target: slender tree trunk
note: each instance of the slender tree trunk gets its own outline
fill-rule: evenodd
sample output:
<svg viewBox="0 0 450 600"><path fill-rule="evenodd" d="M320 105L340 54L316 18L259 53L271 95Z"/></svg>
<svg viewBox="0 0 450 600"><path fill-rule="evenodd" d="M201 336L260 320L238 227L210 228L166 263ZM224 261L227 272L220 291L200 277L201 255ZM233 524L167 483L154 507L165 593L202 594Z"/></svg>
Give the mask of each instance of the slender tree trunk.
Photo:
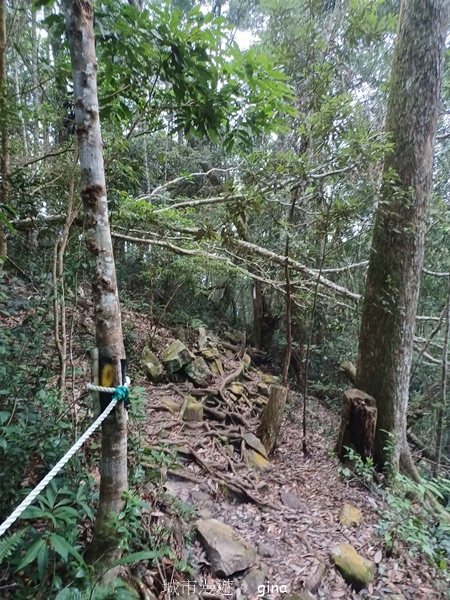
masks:
<svg viewBox="0 0 450 600"><path fill-rule="evenodd" d="M36 10L31 10L32 22L32 72L33 94L34 111L35 112L33 128L34 150L36 157L39 153L39 128L40 106L40 96L38 70L38 51L37 28L37 23Z"/></svg>
<svg viewBox="0 0 450 600"><path fill-rule="evenodd" d="M406 438L406 424L415 319L424 251L425 221L428 199L431 191L433 160L444 53L450 3L446 0L403 0L401 5L399 31L395 45L386 122L386 128L395 149L385 157L380 201L376 210L372 244L361 323L356 386L376 398L378 410L375 456L380 465L390 464L395 472L400 469L416 476Z"/></svg>
<svg viewBox="0 0 450 600"><path fill-rule="evenodd" d="M22 107L19 112L19 116L21 125L22 133L22 140L23 154L26 158L28 155L28 147L27 132L24 115ZM19 75L18 56L15 52L14 63L14 77L15 91L17 102L20 102L21 92L20 94Z"/></svg>
<svg viewBox="0 0 450 600"><path fill-rule="evenodd" d="M447 297L446 312L446 318L442 361L441 378L441 399L438 408L437 415L436 438L436 453L434 474L436 477L439 473L439 468L442 456L442 444L447 404L447 389L448 367L449 333L450 335L450 278Z"/></svg>
<svg viewBox="0 0 450 600"><path fill-rule="evenodd" d="M85 236L90 259L96 323L96 339L100 360L105 359L112 365L112 378L110 385L116 386L122 383L122 361L125 357L113 251L109 222L97 92L97 65L93 27L93 11L91 3L86 0L62 0L70 49L74 84L74 100L81 175L81 193L85 215ZM110 516L118 514L124 508L124 493L127 489L127 422L123 404L119 403L112 415L105 420L102 429L102 445L100 499L93 540L87 558L95 564L96 569L100 574L119 555L117 533L110 527ZM108 581L116 574L111 571L104 581Z"/></svg>
<svg viewBox="0 0 450 600"><path fill-rule="evenodd" d="M6 45L7 41L6 28L7 5L5 0L0 0L0 116L1 142L1 170L0 203L6 207L9 203L9 186L10 164L10 144L8 126L8 96L7 81L6 58ZM4 263L8 253L7 238L8 240L8 230L4 225L0 224L0 272L2 271Z"/></svg>

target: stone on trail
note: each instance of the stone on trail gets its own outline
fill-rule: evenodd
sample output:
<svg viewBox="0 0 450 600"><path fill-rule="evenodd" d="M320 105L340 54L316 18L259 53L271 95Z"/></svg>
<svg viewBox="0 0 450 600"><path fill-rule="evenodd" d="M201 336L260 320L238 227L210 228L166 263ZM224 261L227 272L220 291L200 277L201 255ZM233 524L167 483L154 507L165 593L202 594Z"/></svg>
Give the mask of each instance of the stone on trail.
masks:
<svg viewBox="0 0 450 600"><path fill-rule="evenodd" d="M255 450L260 454L267 459L267 453L265 448L259 438L251 432L246 432L248 433L244 433L243 438L247 445Z"/></svg>
<svg viewBox="0 0 450 600"><path fill-rule="evenodd" d="M197 525L198 534L214 573L218 577L228 577L237 572L246 570L255 564L256 556L256 550L248 544L244 538L242 538L236 530L222 522L215 519L201 520Z"/></svg>
<svg viewBox="0 0 450 600"><path fill-rule="evenodd" d="M159 399L160 403L167 407L170 411L174 412L178 412L181 408L181 403L177 401L173 398L169 396L164 396Z"/></svg>
<svg viewBox="0 0 450 600"><path fill-rule="evenodd" d="M258 394L267 397L269 396L269 389L268 385L262 382L258 382L257 384L257 388Z"/></svg>
<svg viewBox="0 0 450 600"><path fill-rule="evenodd" d="M204 327L199 327L198 330L198 346L200 351L206 348L208 340L208 338L206 330Z"/></svg>
<svg viewBox="0 0 450 600"><path fill-rule="evenodd" d="M300 511L304 510L304 504L298 497L295 493L289 492L281 492L280 495L283 505L294 510L298 510Z"/></svg>
<svg viewBox="0 0 450 600"><path fill-rule="evenodd" d="M211 381L213 377L212 373L203 357L197 357L193 360L185 365L184 369L188 377L196 384L202 386L207 386Z"/></svg>
<svg viewBox="0 0 450 600"><path fill-rule="evenodd" d="M351 544L340 544L333 549L330 556L331 560L336 566L346 582L354 587L356 591L366 588L373 581L376 570L376 565L371 561L361 556Z"/></svg>
<svg viewBox="0 0 450 600"><path fill-rule="evenodd" d="M262 562L257 568L253 569L248 573L244 577L241 583L241 589L245 597L254 597L258 592L260 587L265 585L265 581L267 577L268 573L268 566Z"/></svg>
<svg viewBox="0 0 450 600"><path fill-rule="evenodd" d="M360 511L355 507L347 503L344 503L339 512L338 518L340 523L345 526L350 527L357 527L361 524L362 520L362 515Z"/></svg>
<svg viewBox="0 0 450 600"><path fill-rule="evenodd" d="M276 384L279 382L279 378L269 374L262 374L262 382L267 385L271 385Z"/></svg>
<svg viewBox="0 0 450 600"><path fill-rule="evenodd" d="M265 543L261 541L258 545L258 552L261 557L272 557L275 555L275 551L273 546Z"/></svg>
<svg viewBox="0 0 450 600"><path fill-rule="evenodd" d="M162 378L163 374L163 367L158 359L148 346L144 346L141 355L141 365L145 373L152 381L157 382Z"/></svg>
<svg viewBox="0 0 450 600"><path fill-rule="evenodd" d="M173 375L177 371L192 361L192 356L188 349L181 341L177 339L164 349L162 359L164 365L169 376Z"/></svg>
<svg viewBox="0 0 450 600"><path fill-rule="evenodd" d="M252 449L251 449L246 452L246 457L247 463L249 468L255 468L261 470L265 470L271 468L270 462L263 456L258 452Z"/></svg>

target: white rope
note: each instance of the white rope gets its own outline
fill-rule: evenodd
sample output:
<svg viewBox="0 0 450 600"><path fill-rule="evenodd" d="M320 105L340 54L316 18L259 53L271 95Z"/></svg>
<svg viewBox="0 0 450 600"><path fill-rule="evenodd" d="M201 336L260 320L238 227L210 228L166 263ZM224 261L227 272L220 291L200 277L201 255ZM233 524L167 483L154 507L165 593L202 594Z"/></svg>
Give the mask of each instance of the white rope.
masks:
<svg viewBox="0 0 450 600"><path fill-rule="evenodd" d="M112 393L114 392L116 388L99 386L91 383L87 383L87 389L91 391L104 392L108 393Z"/></svg>
<svg viewBox="0 0 450 600"><path fill-rule="evenodd" d="M48 484L52 480L90 436L106 418L111 412L119 400L114 398L96 420L61 459L45 477L3 523L0 527L0 538L9 528L32 503ZM95 391L114 392L116 388L109 388L88 384L88 389Z"/></svg>

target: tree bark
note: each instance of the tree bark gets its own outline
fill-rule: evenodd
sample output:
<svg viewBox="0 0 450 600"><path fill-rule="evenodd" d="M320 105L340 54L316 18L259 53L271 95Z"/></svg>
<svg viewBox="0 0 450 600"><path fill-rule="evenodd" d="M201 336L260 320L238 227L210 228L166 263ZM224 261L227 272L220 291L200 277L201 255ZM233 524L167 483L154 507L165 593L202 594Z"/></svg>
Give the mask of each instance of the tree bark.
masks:
<svg viewBox="0 0 450 600"><path fill-rule="evenodd" d="M340 431L336 447L336 452L341 460L344 458L347 447L352 447L365 459L372 456L376 429L377 412L375 399L360 390L355 389L351 389L344 392L342 410Z"/></svg>
<svg viewBox="0 0 450 600"><path fill-rule="evenodd" d="M447 295L446 312L446 320L444 338L444 342L441 373L441 383L440 387L441 397L437 413L436 438L436 463L434 466L434 475L436 478L439 474L439 468L442 456L442 449L443 433L445 429L445 419L447 404L447 389L448 367L448 357L450 326L450 277L449 279L449 286Z"/></svg>
<svg viewBox="0 0 450 600"><path fill-rule="evenodd" d="M8 99L7 80L6 57L6 45L7 41L6 28L7 5L6 0L0 0L0 93L1 145L1 174L0 197L0 203L6 207L9 203L9 187L10 165L10 145L8 125ZM8 232L7 227L0 222L0 274L8 253L8 244L7 246Z"/></svg>
<svg viewBox="0 0 450 600"><path fill-rule="evenodd" d="M376 210L373 237L362 313L356 386L376 398L378 410L378 419L375 446L375 457L381 466L389 463L395 472L398 468L410 473L414 470L406 438L406 423L415 319L424 251L425 219L429 195L431 191L434 149L449 7L449 0L403 0L401 5L399 30L394 50L386 124L386 128L395 149L385 157L380 200Z"/></svg>
<svg viewBox="0 0 450 600"><path fill-rule="evenodd" d="M122 362L125 358L114 259L110 231L99 115L97 87L97 65L93 27L93 11L91 3L86 0L63 0L63 6L71 56L74 85L75 113L81 175L81 193L85 217L85 234L91 269L96 328L96 339L100 360L105 359L112 366L110 381L102 380L101 385L122 385ZM124 507L124 493L127 489L127 421L123 403L119 403L113 413L104 421L102 429L102 453L100 471L101 476L99 505L92 543L87 555L88 561L95 563L96 572L101 573L119 556L117 533L110 527L110 517L119 513ZM107 577L103 577L105 584L114 577L115 573L110 571Z"/></svg>

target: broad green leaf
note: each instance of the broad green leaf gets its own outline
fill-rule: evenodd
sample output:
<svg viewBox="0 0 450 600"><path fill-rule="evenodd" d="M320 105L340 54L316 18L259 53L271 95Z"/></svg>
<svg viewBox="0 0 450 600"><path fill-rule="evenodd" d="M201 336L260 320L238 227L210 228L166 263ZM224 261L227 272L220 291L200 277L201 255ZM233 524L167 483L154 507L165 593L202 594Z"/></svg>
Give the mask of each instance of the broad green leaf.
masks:
<svg viewBox="0 0 450 600"><path fill-rule="evenodd" d="M56 552L60 555L64 562L67 562L68 556L69 554L73 556L76 560L82 563L84 562L82 557L79 553L66 539L61 536L54 533L50 535L50 539L52 546Z"/></svg>
<svg viewBox="0 0 450 600"><path fill-rule="evenodd" d="M156 551L143 551L135 553L130 554L118 560L113 563L112 567L119 566L136 562L144 560L152 560L159 557L166 555L168 551L161 550Z"/></svg>
<svg viewBox="0 0 450 600"><path fill-rule="evenodd" d="M44 539L41 538L31 546L16 569L16 572L22 570L26 566L35 560L38 555L42 549L46 547L46 543Z"/></svg>

